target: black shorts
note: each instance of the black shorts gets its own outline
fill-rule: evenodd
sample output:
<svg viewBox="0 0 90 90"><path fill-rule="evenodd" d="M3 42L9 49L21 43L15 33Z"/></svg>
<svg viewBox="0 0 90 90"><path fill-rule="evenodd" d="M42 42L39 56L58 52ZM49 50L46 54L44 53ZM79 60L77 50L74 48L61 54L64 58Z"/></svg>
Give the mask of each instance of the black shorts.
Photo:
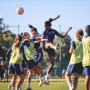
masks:
<svg viewBox="0 0 90 90"><path fill-rule="evenodd" d="M53 48L49 48L45 49L44 47L44 49L48 54L49 57L54 56L56 56L56 53L54 49Z"/></svg>
<svg viewBox="0 0 90 90"><path fill-rule="evenodd" d="M2 80L4 76L4 72L5 70L1 65L0 67L0 76Z"/></svg>
<svg viewBox="0 0 90 90"><path fill-rule="evenodd" d="M69 64L67 68L66 72L73 73L77 73L81 75L83 70L83 67L81 61L80 63L74 64Z"/></svg>
<svg viewBox="0 0 90 90"><path fill-rule="evenodd" d="M38 62L36 62L33 60L29 60L28 59L27 64L28 69L32 69L34 67L38 65Z"/></svg>
<svg viewBox="0 0 90 90"><path fill-rule="evenodd" d="M27 68L27 61L26 60L22 60L22 68L25 69Z"/></svg>
<svg viewBox="0 0 90 90"><path fill-rule="evenodd" d="M34 53L34 61L41 63L43 59L43 53L42 49L38 49L40 50L35 50Z"/></svg>
<svg viewBox="0 0 90 90"><path fill-rule="evenodd" d="M22 75L23 74L22 65L18 64L10 64L9 67L11 73L13 74Z"/></svg>

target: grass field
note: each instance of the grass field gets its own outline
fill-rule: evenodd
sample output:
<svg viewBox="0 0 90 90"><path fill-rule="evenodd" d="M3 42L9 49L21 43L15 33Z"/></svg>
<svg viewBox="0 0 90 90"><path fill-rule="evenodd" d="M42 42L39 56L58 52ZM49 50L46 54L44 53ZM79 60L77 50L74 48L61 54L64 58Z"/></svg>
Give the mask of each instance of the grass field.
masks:
<svg viewBox="0 0 90 90"><path fill-rule="evenodd" d="M56 80L52 79L54 80L50 80L50 84L48 85L43 85L42 87L38 87L38 80L32 80L31 84L32 86L32 90L69 90L66 82L65 79L54 79ZM0 90L8 90L8 87L7 89L8 85L9 82L1 82L0 85ZM77 90L84 90L84 80L79 80L79 82ZM26 81L25 81L23 86L23 90L26 90Z"/></svg>

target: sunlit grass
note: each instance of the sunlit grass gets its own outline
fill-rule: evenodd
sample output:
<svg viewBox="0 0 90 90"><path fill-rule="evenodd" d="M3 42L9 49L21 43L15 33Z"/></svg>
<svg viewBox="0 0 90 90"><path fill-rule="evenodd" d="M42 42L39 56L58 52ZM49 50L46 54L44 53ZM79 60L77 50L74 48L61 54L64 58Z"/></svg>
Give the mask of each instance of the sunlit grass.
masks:
<svg viewBox="0 0 90 90"><path fill-rule="evenodd" d="M32 90L69 90L66 82L65 79L50 79L50 84L48 85L42 85L42 87L39 87L38 85L39 83L37 79L33 79L31 83ZM1 82L0 85L0 90L8 90L8 86L9 82ZM84 90L84 79L80 79L82 80L79 80L78 87L78 89L76 90ZM24 81L23 90L26 90L26 80Z"/></svg>

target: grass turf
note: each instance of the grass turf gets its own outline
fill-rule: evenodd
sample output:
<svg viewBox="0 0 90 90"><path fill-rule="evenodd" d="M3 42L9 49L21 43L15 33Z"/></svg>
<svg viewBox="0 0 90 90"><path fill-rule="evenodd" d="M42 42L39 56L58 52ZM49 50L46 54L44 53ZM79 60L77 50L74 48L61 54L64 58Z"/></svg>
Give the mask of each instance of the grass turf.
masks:
<svg viewBox="0 0 90 90"><path fill-rule="evenodd" d="M69 90L66 82L65 79L56 79L54 80L53 78L51 81L50 79L50 84L48 85L42 85L42 87L38 87L38 82L39 84L38 80L32 80L31 84L32 90ZM8 86L9 82L1 82L0 85L0 90L8 90ZM82 80L79 80L78 87L78 89L76 90L84 90L84 80L80 79ZM26 90L26 81L25 81L23 86L23 90Z"/></svg>

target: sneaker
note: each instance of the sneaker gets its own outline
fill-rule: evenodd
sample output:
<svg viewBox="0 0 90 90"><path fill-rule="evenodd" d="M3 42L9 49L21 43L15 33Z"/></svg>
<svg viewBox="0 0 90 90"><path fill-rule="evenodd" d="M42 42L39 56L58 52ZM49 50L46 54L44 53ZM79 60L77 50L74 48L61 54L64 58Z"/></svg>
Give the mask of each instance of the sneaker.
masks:
<svg viewBox="0 0 90 90"><path fill-rule="evenodd" d="M41 78L40 77L39 87L41 87L43 83L43 79Z"/></svg>
<svg viewBox="0 0 90 90"><path fill-rule="evenodd" d="M39 87L41 87L43 84L44 83L40 81L39 83Z"/></svg>
<svg viewBox="0 0 90 90"><path fill-rule="evenodd" d="M22 90L22 88L19 88L19 90Z"/></svg>
<svg viewBox="0 0 90 90"><path fill-rule="evenodd" d="M11 90L12 88L12 86L10 84L8 87L8 90Z"/></svg>
<svg viewBox="0 0 90 90"><path fill-rule="evenodd" d="M31 88L27 88L27 90L33 90Z"/></svg>
<svg viewBox="0 0 90 90"><path fill-rule="evenodd" d="M72 87L71 86L69 90L77 90L75 89Z"/></svg>
<svg viewBox="0 0 90 90"><path fill-rule="evenodd" d="M44 84L49 85L49 78L46 76L45 75Z"/></svg>

